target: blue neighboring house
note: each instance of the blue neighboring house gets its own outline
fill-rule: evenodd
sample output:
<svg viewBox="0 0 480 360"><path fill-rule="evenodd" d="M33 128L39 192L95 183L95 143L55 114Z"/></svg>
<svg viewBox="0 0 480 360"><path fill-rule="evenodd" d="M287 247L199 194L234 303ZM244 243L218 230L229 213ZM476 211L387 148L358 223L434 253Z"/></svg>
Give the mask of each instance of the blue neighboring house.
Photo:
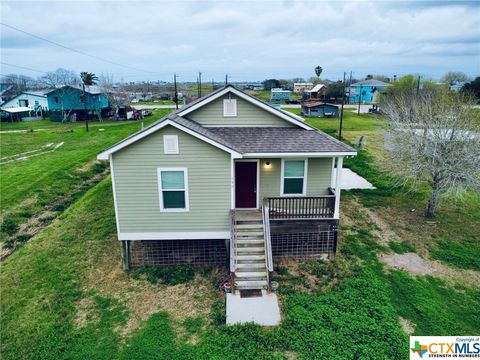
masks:
<svg viewBox="0 0 480 360"><path fill-rule="evenodd" d="M322 102L314 101L307 101L302 104L301 111L302 115L308 117L339 117L339 107L336 105Z"/></svg>
<svg viewBox="0 0 480 360"><path fill-rule="evenodd" d="M284 90L280 88L275 88L271 89L271 101L276 101L289 100L290 98L290 91L288 90Z"/></svg>
<svg viewBox="0 0 480 360"><path fill-rule="evenodd" d="M70 86L64 86L50 91L46 93L48 105L50 112L50 119L54 121L70 121L85 120L85 99L82 87ZM87 115L89 119L100 119L108 114L109 108L109 102L107 97L98 86L86 86L86 93Z"/></svg>
<svg viewBox="0 0 480 360"><path fill-rule="evenodd" d="M374 79L369 79L352 84L350 87L349 103L354 104L359 102L364 103L371 103L375 102L377 94L383 91L387 87L391 84L378 80Z"/></svg>

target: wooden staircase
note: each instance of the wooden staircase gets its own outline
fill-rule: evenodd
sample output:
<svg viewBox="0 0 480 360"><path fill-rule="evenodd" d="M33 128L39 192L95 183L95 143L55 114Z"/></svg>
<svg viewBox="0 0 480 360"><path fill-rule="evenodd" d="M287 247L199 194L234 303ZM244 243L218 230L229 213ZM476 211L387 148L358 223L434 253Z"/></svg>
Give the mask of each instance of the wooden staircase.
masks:
<svg viewBox="0 0 480 360"><path fill-rule="evenodd" d="M248 211L236 210L232 225L232 239L233 241L232 252L234 267L234 290L252 290L256 289L265 290L269 288L269 275L266 263L266 251L264 235L264 227L261 211Z"/></svg>

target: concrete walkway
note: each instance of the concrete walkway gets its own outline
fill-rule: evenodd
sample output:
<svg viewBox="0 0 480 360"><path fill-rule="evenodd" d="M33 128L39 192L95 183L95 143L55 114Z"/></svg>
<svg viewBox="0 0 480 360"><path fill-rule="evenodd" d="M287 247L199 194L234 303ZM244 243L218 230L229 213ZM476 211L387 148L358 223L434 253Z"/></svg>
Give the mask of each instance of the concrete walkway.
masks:
<svg viewBox="0 0 480 360"><path fill-rule="evenodd" d="M369 182L367 180L351 170L347 168L342 168L341 185L341 189L347 190L354 189L375 189L375 187ZM333 174L334 179L332 183L336 184L336 168Z"/></svg>
<svg viewBox="0 0 480 360"><path fill-rule="evenodd" d="M251 297L241 298L239 294L226 294L226 325L241 324L251 322L264 326L275 326L279 325L281 320L280 311L276 294L263 292L263 295L259 297Z"/></svg>

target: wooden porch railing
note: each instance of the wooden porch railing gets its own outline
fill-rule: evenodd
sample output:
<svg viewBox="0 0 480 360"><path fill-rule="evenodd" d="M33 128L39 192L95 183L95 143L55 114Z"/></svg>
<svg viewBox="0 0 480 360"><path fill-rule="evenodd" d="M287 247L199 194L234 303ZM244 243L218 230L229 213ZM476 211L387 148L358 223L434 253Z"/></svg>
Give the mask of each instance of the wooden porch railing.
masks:
<svg viewBox="0 0 480 360"><path fill-rule="evenodd" d="M269 207L269 216L270 220L296 220L333 218L334 214L335 200L335 195L324 195L322 196L268 197L267 199Z"/></svg>
<svg viewBox="0 0 480 360"><path fill-rule="evenodd" d="M236 271L236 258L237 260L236 251L236 243L235 222L235 212L234 210L230 210L230 220L231 218L230 227L230 231L231 235L230 242L230 272L233 273Z"/></svg>
<svg viewBox="0 0 480 360"><path fill-rule="evenodd" d="M269 204L269 199L264 197L263 204L262 215L263 219L264 233L265 246L266 266L268 270L267 274L268 276L268 272L273 272L273 265L272 250L271 243L270 224L270 220L269 213L270 215ZM270 284L269 280L267 284Z"/></svg>

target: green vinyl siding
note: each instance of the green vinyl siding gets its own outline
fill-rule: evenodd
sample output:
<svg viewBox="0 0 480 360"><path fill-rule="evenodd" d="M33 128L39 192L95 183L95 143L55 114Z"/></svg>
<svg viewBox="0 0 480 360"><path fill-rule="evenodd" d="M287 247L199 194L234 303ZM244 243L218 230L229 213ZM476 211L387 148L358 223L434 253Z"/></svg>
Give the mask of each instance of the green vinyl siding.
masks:
<svg viewBox="0 0 480 360"><path fill-rule="evenodd" d="M232 94L226 95L217 99L185 116L205 126L223 126L278 127L291 127L297 126L259 107L247 101ZM237 99L237 116L231 117L224 117L223 106L223 100L228 98Z"/></svg>
<svg viewBox="0 0 480 360"><path fill-rule="evenodd" d="M328 193L328 189L331 185L332 158L308 158L307 179L306 177L307 187L306 195L324 195ZM261 159L260 164L260 200L269 196L280 196L281 172L281 159ZM266 162L270 162L270 166L266 166Z"/></svg>
<svg viewBox="0 0 480 360"><path fill-rule="evenodd" d="M230 154L173 127L168 126L123 149L113 155L113 165L120 232L183 232L206 231L229 231L229 210L231 205ZM183 212L161 212L159 200L158 168L187 168L189 211ZM164 155L164 148L163 135L178 135L179 149L179 154L171 155ZM165 179L164 186L176 188L183 186L173 173ZM181 199L170 191L172 198L166 199L180 207Z"/></svg>

